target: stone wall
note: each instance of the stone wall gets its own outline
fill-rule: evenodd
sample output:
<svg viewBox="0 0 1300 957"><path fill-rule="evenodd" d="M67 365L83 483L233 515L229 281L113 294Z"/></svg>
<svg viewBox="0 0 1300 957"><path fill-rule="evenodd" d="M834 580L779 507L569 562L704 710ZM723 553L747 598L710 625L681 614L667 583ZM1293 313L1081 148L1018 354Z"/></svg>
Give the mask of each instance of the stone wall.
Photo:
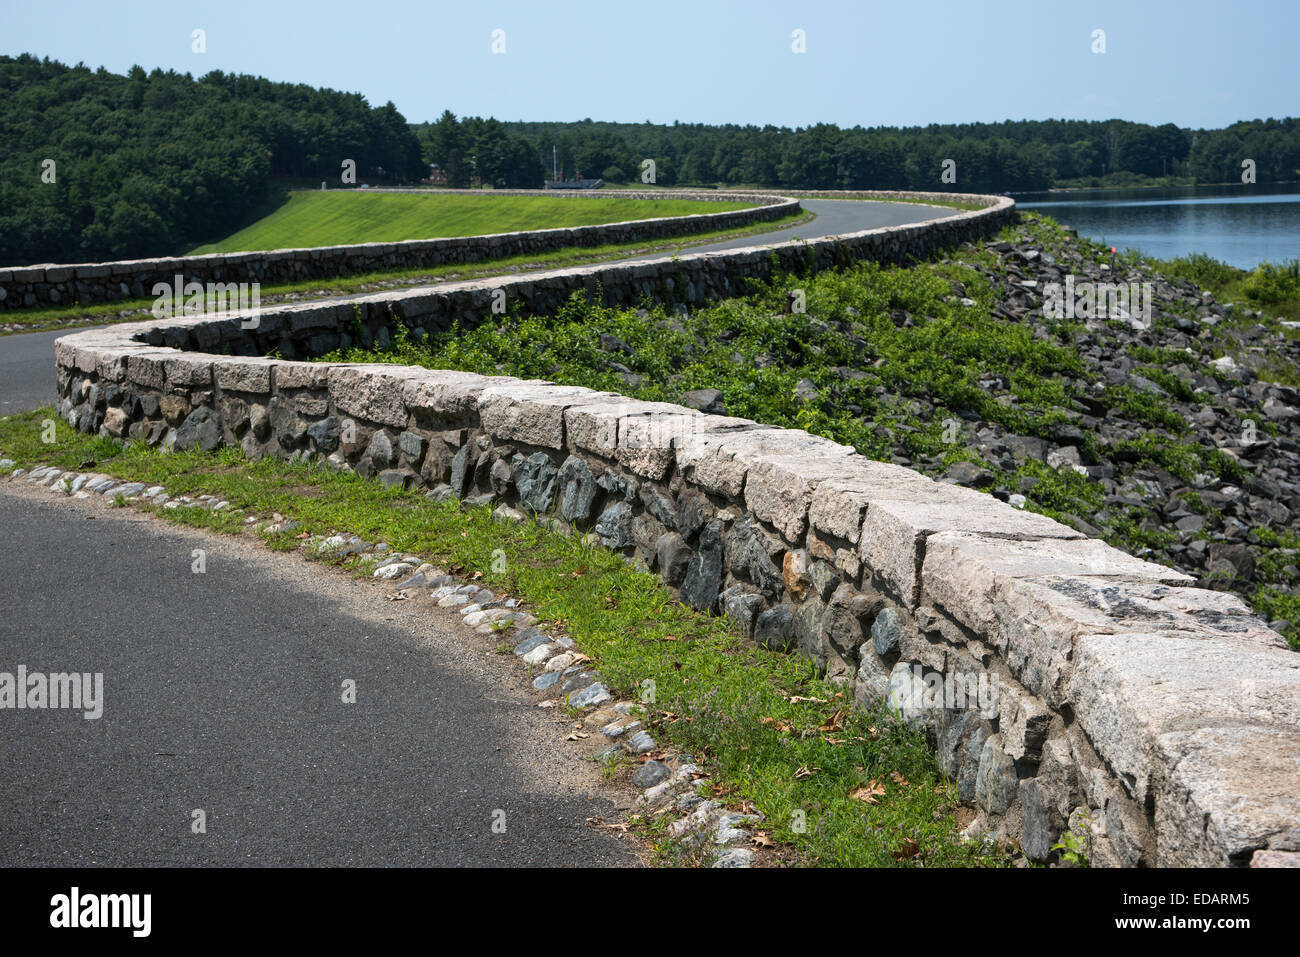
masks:
<svg viewBox="0 0 1300 957"><path fill-rule="evenodd" d="M222 283L256 282L283 283L414 267L428 267L550 252L567 247L592 247L729 229L775 220L799 210L799 200L769 194L695 191L619 192L615 194L557 193L553 191L456 191L490 203L493 195L544 195L558 202L614 201L618 198L754 202L749 209L590 226L387 243L375 243L97 263L53 264L0 268L0 309L78 303L84 304L151 297L155 282L172 283L178 273L187 281Z"/></svg>
<svg viewBox="0 0 1300 957"><path fill-rule="evenodd" d="M594 267L347 302L286 307L251 317L162 320L75 334L56 341L60 414L83 431L186 448L237 445L248 454L319 458L384 482L552 519L575 528L660 575L692 607L727 615L739 630L763 645L809 656L864 703L885 698L928 733L962 798L979 810L971 831L1018 841L1032 860L1051 860L1051 846L1072 822L1092 817L1094 863L1121 866L1237 865L1300 860L1300 659L1234 595L1195 589L1183 574L1131 557L1062 525L963 487L946 485L807 433L552 383L384 365L329 364L216 353L261 352L271 347L300 358L350 339L382 339L395 317L424 330L486 312L494 285L537 312L577 289L598 290L612 302L660 292L693 301L731 292L746 277L771 268L771 250L685 256L680 262ZM989 226L1010 203L940 222L777 248L777 260L825 265L858 255L901 257Z"/></svg>

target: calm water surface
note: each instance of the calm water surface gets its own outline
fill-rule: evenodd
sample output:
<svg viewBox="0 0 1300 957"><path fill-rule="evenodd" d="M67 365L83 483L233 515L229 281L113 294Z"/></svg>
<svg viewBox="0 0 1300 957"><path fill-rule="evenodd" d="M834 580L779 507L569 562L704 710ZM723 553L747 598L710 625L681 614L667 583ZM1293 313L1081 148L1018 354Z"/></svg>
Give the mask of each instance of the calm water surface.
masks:
<svg viewBox="0 0 1300 957"><path fill-rule="evenodd" d="M1300 257L1300 183L1280 186L1200 187L1119 190L1083 190L1066 192L1013 194L1020 208L1037 210L1077 229L1083 235L1121 249L1133 248L1164 260L1201 251L1239 268L1252 268L1264 260L1277 262Z"/></svg>

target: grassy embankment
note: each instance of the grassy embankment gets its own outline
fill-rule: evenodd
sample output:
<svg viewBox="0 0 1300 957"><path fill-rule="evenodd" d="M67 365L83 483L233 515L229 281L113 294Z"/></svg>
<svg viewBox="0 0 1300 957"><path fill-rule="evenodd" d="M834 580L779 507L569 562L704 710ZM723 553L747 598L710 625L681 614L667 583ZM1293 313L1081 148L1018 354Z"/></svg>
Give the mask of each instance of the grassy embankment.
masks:
<svg viewBox="0 0 1300 957"><path fill-rule="evenodd" d="M376 192L353 190L291 192L287 202L271 214L223 240L195 248L188 255L481 235L503 232L605 224L632 220L722 212L747 208L751 203L672 199L650 200L603 197L494 196L480 192L468 195L440 192Z"/></svg>

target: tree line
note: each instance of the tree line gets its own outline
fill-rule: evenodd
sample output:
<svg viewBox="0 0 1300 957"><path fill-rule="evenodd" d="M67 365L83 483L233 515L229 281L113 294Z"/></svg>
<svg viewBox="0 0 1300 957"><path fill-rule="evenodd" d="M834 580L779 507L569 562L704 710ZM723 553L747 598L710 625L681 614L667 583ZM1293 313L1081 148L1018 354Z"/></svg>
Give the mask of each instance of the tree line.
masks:
<svg viewBox="0 0 1300 957"><path fill-rule="evenodd" d="M1175 176L1203 183L1242 182L1243 160L1253 160L1256 183L1287 182L1300 178L1300 119L1254 120L1213 131L1181 129L1172 123L1157 126L1120 120L1094 121L1052 120L847 129L824 123L798 129L770 126L581 122L503 122L475 117L458 119L448 110L437 122L417 126L426 162L440 164L453 186L471 183L470 158L476 155L480 180L494 186L534 186L551 174L554 156L564 177L602 178L614 183L641 182L646 159L654 160L654 182L660 185L742 185L820 189L866 188L1000 192L1033 191L1066 184L1113 183Z"/></svg>
<svg viewBox="0 0 1300 957"><path fill-rule="evenodd" d="M359 95L215 71L202 77L134 67L125 75L28 56L0 56L0 265L86 261L170 255L231 234L274 207L283 197L286 182L341 184L343 160L355 160L358 181L414 181L426 175L416 134L391 102L375 108Z"/></svg>

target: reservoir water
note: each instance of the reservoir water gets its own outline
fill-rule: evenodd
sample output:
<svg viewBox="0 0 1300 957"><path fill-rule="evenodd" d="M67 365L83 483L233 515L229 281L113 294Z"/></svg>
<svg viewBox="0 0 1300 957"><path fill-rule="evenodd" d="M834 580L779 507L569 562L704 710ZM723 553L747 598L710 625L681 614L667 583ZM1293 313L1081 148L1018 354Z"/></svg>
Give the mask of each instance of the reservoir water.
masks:
<svg viewBox="0 0 1300 957"><path fill-rule="evenodd" d="M1134 248L1161 260L1201 252L1239 268L1251 269L1263 261L1279 262L1300 257L1300 184L1140 189L1085 190L1013 194L1019 208L1038 211L1078 230L1081 234L1120 249Z"/></svg>

